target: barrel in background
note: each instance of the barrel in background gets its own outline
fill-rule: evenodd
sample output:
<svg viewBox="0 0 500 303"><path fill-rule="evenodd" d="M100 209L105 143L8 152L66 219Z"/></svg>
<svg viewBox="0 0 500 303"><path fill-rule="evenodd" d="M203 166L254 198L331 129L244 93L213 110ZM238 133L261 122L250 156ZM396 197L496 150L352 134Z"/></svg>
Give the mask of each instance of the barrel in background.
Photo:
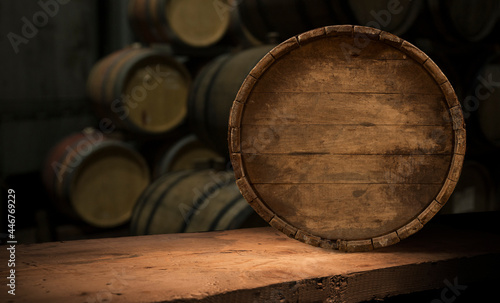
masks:
<svg viewBox="0 0 500 303"><path fill-rule="evenodd" d="M100 117L109 119L118 127L136 135L149 136L170 134L177 129L185 120L187 113L187 98L190 85L190 75L184 67L163 50L158 48L145 48L135 45L110 54L96 63L89 76L87 83L88 94L93 104L95 111Z"/></svg>
<svg viewBox="0 0 500 303"><path fill-rule="evenodd" d="M267 225L252 209L241 195L235 183L233 171L217 171L209 168L208 170L193 170L173 172L163 176L150 185L141 196L136 205L131 222L131 234L136 235L209 231L261 226Z"/></svg>
<svg viewBox="0 0 500 303"><path fill-rule="evenodd" d="M191 134L191 135L186 136L177 141L167 145L159 150L153 165L153 177L156 179L165 174L178 171L187 170L207 168L216 168L214 167L224 168L225 164L224 158L223 158L215 151L205 146L195 135Z"/></svg>
<svg viewBox="0 0 500 303"><path fill-rule="evenodd" d="M318 27L342 23L346 23L347 19L343 18L344 14L338 12L341 7L339 1L307 0L290 1L284 0L240 0L238 7L238 12L240 20L247 30L255 37L265 43L275 43L274 39L281 41L285 40L290 37Z"/></svg>
<svg viewBox="0 0 500 303"><path fill-rule="evenodd" d="M102 133L94 130L85 130L81 133L74 134L65 138L52 149L48 155L43 168L43 180L58 209L66 215L94 226L101 227L114 227L128 222L137 199L148 184L150 179L148 167L142 157L125 143L105 138Z"/></svg>
<svg viewBox="0 0 500 303"><path fill-rule="evenodd" d="M189 95L189 122L192 130L204 144L217 151L222 155L227 156L227 122L229 118L229 112L233 101L237 94L239 89L245 78L251 70L259 61L273 46L266 45L248 49L238 53L219 56L206 66L196 77Z"/></svg>
<svg viewBox="0 0 500 303"><path fill-rule="evenodd" d="M231 14L228 13L231 6L231 0L217 0L213 1L201 0L131 0L129 3L129 17L130 23L136 34L142 41L147 42L182 44L193 48L207 47L215 44L223 38L231 27Z"/></svg>
<svg viewBox="0 0 500 303"><path fill-rule="evenodd" d="M479 212L492 211L500 209L496 204L498 190L496 187L495 181L489 169L479 162L475 161L465 161L460 178L454 191L445 207L442 209L442 213L458 213Z"/></svg>

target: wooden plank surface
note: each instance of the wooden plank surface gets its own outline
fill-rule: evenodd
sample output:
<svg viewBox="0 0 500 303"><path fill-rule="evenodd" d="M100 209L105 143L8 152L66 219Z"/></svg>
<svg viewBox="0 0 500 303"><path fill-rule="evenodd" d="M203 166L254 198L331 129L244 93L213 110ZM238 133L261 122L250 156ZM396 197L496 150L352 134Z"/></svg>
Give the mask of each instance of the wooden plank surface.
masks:
<svg viewBox="0 0 500 303"><path fill-rule="evenodd" d="M16 297L8 297L2 294L3 302L186 302L202 300L213 302L273 302L282 299L288 302L309 302L330 300L334 302L354 302L404 293L445 287L444 280L453 281L456 277L459 283L467 284L496 275L500 267L500 235L430 224L423 231L396 245L369 252L357 253L346 253L311 246L287 237L271 228L263 228L204 233L160 235L96 240L88 240L16 246ZM6 249L1 249L0 260L6 260ZM7 276L5 262L2 266L1 276Z"/></svg>

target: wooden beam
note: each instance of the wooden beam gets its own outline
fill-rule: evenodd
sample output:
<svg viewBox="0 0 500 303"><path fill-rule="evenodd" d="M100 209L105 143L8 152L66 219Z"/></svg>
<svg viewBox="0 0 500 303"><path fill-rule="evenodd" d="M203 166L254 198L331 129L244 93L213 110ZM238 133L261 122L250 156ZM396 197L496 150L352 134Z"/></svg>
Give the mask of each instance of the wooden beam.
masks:
<svg viewBox="0 0 500 303"><path fill-rule="evenodd" d="M431 289L446 288L450 283L464 285L493 277L500 269L500 235L433 225L426 227L419 233L393 246L362 253L347 253L314 247L287 237L271 228L262 228L203 233L161 235L25 245L16 245L16 291L15 302L190 302L200 300L215 302L277 302L283 299L287 302L310 302L330 300L334 302L354 302ZM2 269L1 276L6 277L6 248L1 250Z"/></svg>

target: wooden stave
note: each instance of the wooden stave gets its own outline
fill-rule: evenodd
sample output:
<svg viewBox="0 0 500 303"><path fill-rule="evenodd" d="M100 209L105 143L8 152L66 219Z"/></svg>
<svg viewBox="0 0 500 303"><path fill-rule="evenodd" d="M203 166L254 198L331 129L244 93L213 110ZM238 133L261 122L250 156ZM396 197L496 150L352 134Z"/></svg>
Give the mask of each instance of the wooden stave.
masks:
<svg viewBox="0 0 500 303"><path fill-rule="evenodd" d="M185 123L187 116L187 108L177 124L167 129L160 132L152 131L142 128L129 119L129 114L125 119L121 119L119 113L113 111L113 101L120 99L119 106L125 106L121 97L122 92L132 73L141 68L149 62L166 64L176 70L185 81L186 86L189 87L191 82L191 78L186 68L181 64L159 49L143 48L140 45L136 44L113 53L97 62L90 72L87 82L87 94L89 97L95 113L102 118L109 118L117 127L128 131L133 134L143 136L158 136L169 135L176 132L177 129ZM183 101L187 105L187 99Z"/></svg>
<svg viewBox="0 0 500 303"><path fill-rule="evenodd" d="M261 217L271 224L276 229L295 239L311 245L351 252L358 251L364 251L392 245L420 230L442 207L446 203L454 188L460 174L465 152L465 135L464 122L460 105L451 85L444 75L428 56L411 44L391 34L375 29L360 26L345 25L341 26L329 26L310 31L289 39L279 45L265 56L246 78L238 93L231 110L228 133L230 156L239 188L245 198ZM303 43L307 43L325 36L342 36L355 37L355 35L362 35L374 40L379 40L393 47L398 48L424 67L432 78L438 83L447 103L454 133L453 148L453 158L448 171L448 175L441 189L435 198L416 218L412 218L407 224L394 231L374 238L357 240L333 239L326 239L308 233L292 226L267 207L265 203L261 201L258 194L248 181L240 152L241 145L240 128L241 118L248 95L259 78L279 57L296 48Z"/></svg>
<svg viewBox="0 0 500 303"><path fill-rule="evenodd" d="M63 162L64 164L70 160L69 155L66 155L66 147L70 147L74 145L85 137L82 133L78 133L71 136L68 136L52 147L45 158L42 170L42 180L46 189L50 196L52 201L58 210L62 212L66 216L74 220L78 220L80 219L75 213L71 207L67 197L63 195L62 188L67 187L65 180L68 178L61 178L63 182L56 182L59 178L55 172L52 165L56 162L59 163L61 159L67 158L69 160Z"/></svg>
<svg viewBox="0 0 500 303"><path fill-rule="evenodd" d="M105 137L101 132L91 129L85 129L83 132L74 134L66 137L54 146L49 152L44 162L42 170L42 181L50 196L53 203L60 212L69 218L76 221L83 221L90 225L102 228L107 228L119 226L127 222L130 218L120 220L116 220L109 223L98 222L98 219L90 218L86 218L77 212L71 200L72 190L72 185L76 177L89 158L100 152L110 148L118 148L132 157L133 161L140 165L143 170L148 182L149 182L149 170L145 161L140 154L135 151L127 144L123 142ZM80 143L88 143L91 147L91 152L85 155L70 153L67 150L75 151ZM52 167L53 162L61 163L64 169L59 178ZM96 144L90 141L89 136L98 135L100 138ZM74 167L69 167L68 163L71 163L76 160L77 162ZM79 157L82 160L77 160L75 156Z"/></svg>
<svg viewBox="0 0 500 303"><path fill-rule="evenodd" d="M211 169L207 170L189 170L170 173L161 177L147 188L140 197L134 210L131 222L131 235L137 235L167 233L192 232L219 230L229 228L238 228L240 224L244 224L245 219L251 218L250 208L239 192L238 188L235 186L233 173L229 171L217 171ZM224 215L235 206L243 207L243 211L238 212L238 215L223 223ZM169 215L167 224L158 224L158 216ZM179 203L189 204L192 208L184 209L184 213L180 213ZM217 190L217 195L211 198L207 205L207 197ZM194 190L187 190L198 187L198 192L193 195ZM214 182L215 178L216 175L220 182ZM213 185L206 188L211 182ZM238 216L247 216L242 219ZM204 188L203 193L199 188ZM163 220L167 220L166 216Z"/></svg>
<svg viewBox="0 0 500 303"><path fill-rule="evenodd" d="M147 13L149 10L147 6L149 0L135 0L129 1L128 12L128 17L129 23L135 35L145 42L157 43L161 42L150 30L151 26L147 17Z"/></svg>
<svg viewBox="0 0 500 303"><path fill-rule="evenodd" d="M215 74L220 68L228 59L229 55L221 55L204 67L195 78L188 99L188 117L190 128L198 137L202 142L214 150L215 146L210 139L211 136L208 130L209 129L205 115L206 109L206 100L208 93L208 89L210 86Z"/></svg>
<svg viewBox="0 0 500 303"><path fill-rule="evenodd" d="M191 134L182 138L179 140L170 144L167 149L162 151L155 162L153 172L154 180L165 174L175 171L197 169L199 164L195 163L195 159L192 159L193 162L188 162L189 165L175 168L174 166L179 157L182 157L183 152L186 150L200 150L201 152L206 151L206 156L211 155L211 161L218 162L224 162L212 149L205 147L194 134ZM206 163L210 167L211 163Z"/></svg>
<svg viewBox="0 0 500 303"><path fill-rule="evenodd" d="M188 107L189 122L192 130L207 146L219 152L222 156L227 156L227 123L229 116L229 112L232 102L238 91L239 85L227 82L236 78L238 83L241 83L251 69L258 61L271 47L266 45L252 48L234 55L223 55L217 58L202 70L196 78L189 96ZM220 90L226 90L225 96L218 99L214 98L214 94L220 93ZM229 72L234 72L233 77L222 77Z"/></svg>

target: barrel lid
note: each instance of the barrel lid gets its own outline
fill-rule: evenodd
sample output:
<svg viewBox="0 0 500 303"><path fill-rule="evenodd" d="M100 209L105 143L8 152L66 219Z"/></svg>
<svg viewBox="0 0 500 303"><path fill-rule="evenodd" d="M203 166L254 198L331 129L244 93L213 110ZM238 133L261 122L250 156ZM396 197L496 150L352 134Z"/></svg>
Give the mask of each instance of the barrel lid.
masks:
<svg viewBox="0 0 500 303"><path fill-rule="evenodd" d="M362 251L394 244L416 232L436 214L447 201L459 178L465 151L465 133L462 112L453 88L445 76L429 57L413 45L387 32L361 26L341 25L319 28L288 39L265 55L244 81L233 104L229 121L229 149L238 185L243 195L257 213L274 227L291 237L312 245L348 251Z"/></svg>

